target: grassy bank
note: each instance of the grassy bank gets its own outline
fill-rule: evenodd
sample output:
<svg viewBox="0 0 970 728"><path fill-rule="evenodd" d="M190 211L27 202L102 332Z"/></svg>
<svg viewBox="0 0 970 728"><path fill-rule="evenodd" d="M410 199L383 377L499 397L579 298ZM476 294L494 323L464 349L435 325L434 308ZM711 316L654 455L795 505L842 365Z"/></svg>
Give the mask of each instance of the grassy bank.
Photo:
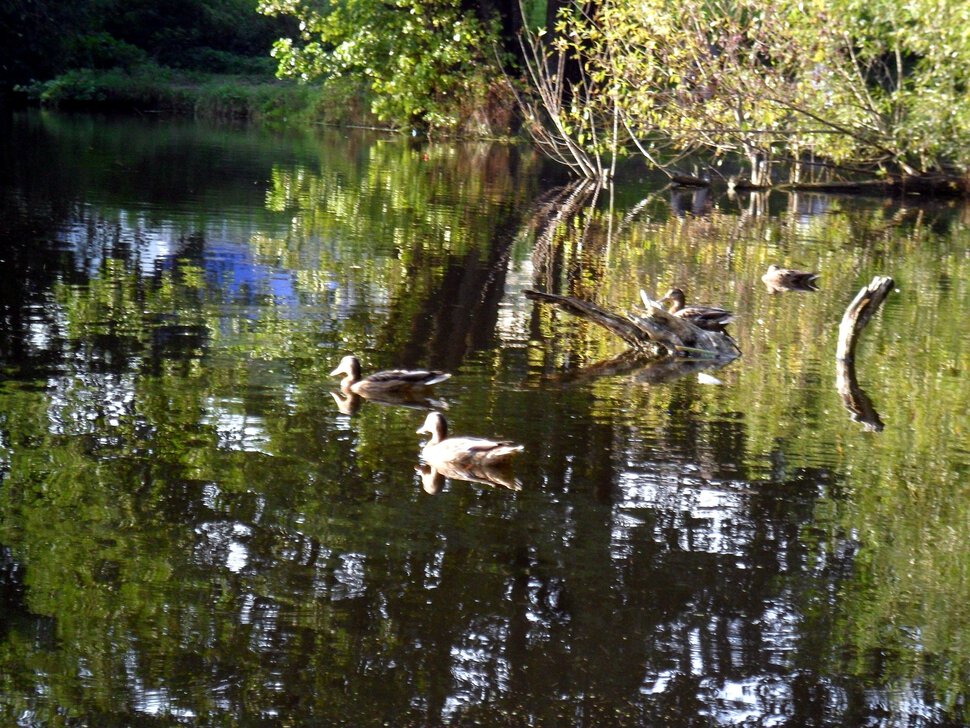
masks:
<svg viewBox="0 0 970 728"><path fill-rule="evenodd" d="M310 85L278 80L271 76L215 74L178 70L152 65L145 65L128 70L116 69L100 70L86 69L72 70L49 81L35 83L20 89L30 102L56 108L113 110L184 115L200 118L245 120L263 123L289 123L374 124L375 120L370 112L366 90L344 79L334 79L322 84Z"/></svg>

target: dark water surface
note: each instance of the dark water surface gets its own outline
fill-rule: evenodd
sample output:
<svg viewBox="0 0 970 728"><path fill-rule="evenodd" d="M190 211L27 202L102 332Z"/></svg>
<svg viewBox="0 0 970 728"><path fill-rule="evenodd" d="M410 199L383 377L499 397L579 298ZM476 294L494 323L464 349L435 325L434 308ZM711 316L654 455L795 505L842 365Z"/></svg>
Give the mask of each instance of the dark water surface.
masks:
<svg viewBox="0 0 970 728"><path fill-rule="evenodd" d="M529 152L500 146L427 145L336 131L287 136L174 123L28 113L0 120L0 725L401 725L962 726L970 715L970 344L970 210L952 203L773 194L769 199L671 192L648 180L599 193L554 187ZM599 365L624 349L619 339L522 296L525 287L572 293L621 310L674 284L739 314L732 329L744 356L725 368L674 376L641 364ZM358 353L367 369L430 365L455 374L436 389L454 432L510 438L526 446L515 471L522 490L449 479L425 490L418 472L422 409L363 401L337 408L330 371L345 353ZM879 273L893 276L897 287L861 336L853 397L839 395L834 364L838 322L857 289ZM821 271L821 291L769 294L759 277L770 262Z"/></svg>

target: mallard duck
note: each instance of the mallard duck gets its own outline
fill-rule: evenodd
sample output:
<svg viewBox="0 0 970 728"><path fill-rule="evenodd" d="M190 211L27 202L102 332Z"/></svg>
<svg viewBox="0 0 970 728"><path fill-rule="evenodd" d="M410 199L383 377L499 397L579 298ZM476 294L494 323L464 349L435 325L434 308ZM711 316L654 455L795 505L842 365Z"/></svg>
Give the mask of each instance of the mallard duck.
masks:
<svg viewBox="0 0 970 728"><path fill-rule="evenodd" d="M431 438L422 448L421 455L428 464L437 469L441 466L452 466L466 469L484 466L498 466L509 461L511 457L524 450L524 446L507 441L496 441L475 437L448 437L448 426L445 418L440 412L430 412L422 426L416 432L420 434L430 434Z"/></svg>
<svg viewBox="0 0 970 728"><path fill-rule="evenodd" d="M680 288L671 288L658 303L671 302L668 312L686 320L698 327L709 331L724 332L724 327L734 319L733 312L719 307L702 305L685 306L685 294Z"/></svg>
<svg viewBox="0 0 970 728"><path fill-rule="evenodd" d="M375 397L379 398L382 394L397 393L426 388L448 379L452 374L436 370L388 370L377 372L361 379L360 363L356 356L348 355L343 358L337 368L331 372L331 376L344 375L339 386L343 392Z"/></svg>
<svg viewBox="0 0 970 728"><path fill-rule="evenodd" d="M781 268L771 263L766 273L762 276L762 280L770 292L790 290L811 291L818 290L816 283L820 276L819 273L790 269Z"/></svg>
<svg viewBox="0 0 970 728"><path fill-rule="evenodd" d="M473 467L458 467L449 463L438 463L433 467L427 464L421 464L415 467L415 471L419 473L422 481L422 488L427 494L436 495L443 487L445 478L508 488L515 491L521 490L521 483L514 475L508 465L480 465Z"/></svg>

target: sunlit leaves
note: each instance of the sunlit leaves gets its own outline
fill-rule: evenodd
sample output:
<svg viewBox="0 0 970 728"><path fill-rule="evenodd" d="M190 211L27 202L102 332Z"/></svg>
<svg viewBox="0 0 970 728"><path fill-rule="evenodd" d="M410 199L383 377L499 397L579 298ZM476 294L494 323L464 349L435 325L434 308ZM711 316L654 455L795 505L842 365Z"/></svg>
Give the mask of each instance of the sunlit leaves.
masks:
<svg viewBox="0 0 970 728"><path fill-rule="evenodd" d="M403 0L390 4L375 0L344 0L319 11L305 5L284 0L263 2L259 9L265 13L294 15L300 19L302 32L300 39L282 38L274 47L274 57L279 61L279 74L309 81L345 74L366 78L373 95L372 109L379 118L399 125L414 124L452 128L460 122L461 105L481 98L487 86L499 76L494 54L497 41L497 27L464 10L456 0Z"/></svg>
<svg viewBox="0 0 970 728"><path fill-rule="evenodd" d="M631 137L645 150L645 141L658 132L678 151L738 152L750 158L752 183L765 184L773 161L795 162L812 155L846 166L868 165L889 172L922 173L965 168L970 161L970 112L965 102L970 68L967 4L954 0L939 3L922 0L901 5L889 0L866 1L757 3L752 0L729 2L645 0L639 3L603 2L590 9L577 4L565 12L556 27L558 47L578 59L587 80L598 85L598 93L575 95L583 108L569 110L572 117L601 113L593 133L586 133L578 143L592 152L608 137L609 120L602 107L617 103Z"/></svg>

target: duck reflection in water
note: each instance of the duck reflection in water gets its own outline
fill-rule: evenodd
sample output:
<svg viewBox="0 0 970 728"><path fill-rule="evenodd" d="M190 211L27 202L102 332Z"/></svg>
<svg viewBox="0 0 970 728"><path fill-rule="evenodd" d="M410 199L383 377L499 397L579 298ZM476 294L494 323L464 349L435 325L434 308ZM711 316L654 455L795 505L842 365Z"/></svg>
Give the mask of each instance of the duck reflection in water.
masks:
<svg viewBox="0 0 970 728"><path fill-rule="evenodd" d="M770 294L788 291L796 291L809 292L818 290L817 282L820 277L820 273L790 269L781 268L771 263L766 273L761 278Z"/></svg>
<svg viewBox="0 0 970 728"><path fill-rule="evenodd" d="M358 394L332 391L330 393L340 413L344 415L351 416L356 414L365 400L378 404L426 410L435 409L447 409L450 405L444 400L427 397L423 393L415 392L386 392L379 395L372 395L362 396Z"/></svg>
<svg viewBox="0 0 970 728"><path fill-rule="evenodd" d="M431 436L421 449L421 455L429 470L426 474L422 469L422 480L426 491L431 492L437 476L454 478L503 486L508 488L519 489L510 468L511 459L524 450L524 446L508 441L499 441L476 437L449 437L447 421L440 412L431 412L417 432Z"/></svg>
<svg viewBox="0 0 970 728"><path fill-rule="evenodd" d="M444 485L445 479L460 480L494 486L499 486L515 491L521 490L521 483L515 476L509 464L494 466L483 465L469 468L463 468L448 464L440 464L436 467L426 464L415 465L415 471L420 474L423 490L430 495L434 495L440 492Z"/></svg>

